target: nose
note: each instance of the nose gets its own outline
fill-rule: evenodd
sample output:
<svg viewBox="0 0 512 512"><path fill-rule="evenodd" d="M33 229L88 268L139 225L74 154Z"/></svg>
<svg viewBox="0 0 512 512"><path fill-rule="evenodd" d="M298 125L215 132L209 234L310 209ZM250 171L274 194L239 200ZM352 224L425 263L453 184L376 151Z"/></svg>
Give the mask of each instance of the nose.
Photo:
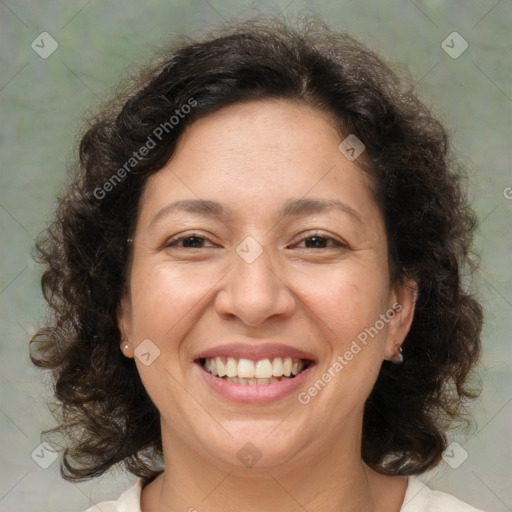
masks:
<svg viewBox="0 0 512 512"><path fill-rule="evenodd" d="M225 285L216 296L215 303L216 312L225 319L237 318L247 325L253 327L260 326L273 317L286 318L294 313L296 306L296 300L292 291L280 275L268 256L268 252L264 250L262 254L255 260L249 263L235 254L234 268L227 274Z"/></svg>

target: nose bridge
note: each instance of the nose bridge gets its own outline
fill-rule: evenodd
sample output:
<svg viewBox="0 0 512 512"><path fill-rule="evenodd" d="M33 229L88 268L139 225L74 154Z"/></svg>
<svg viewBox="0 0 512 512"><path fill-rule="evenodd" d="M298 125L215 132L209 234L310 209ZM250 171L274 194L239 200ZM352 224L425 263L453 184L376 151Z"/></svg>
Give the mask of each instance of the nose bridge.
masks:
<svg viewBox="0 0 512 512"><path fill-rule="evenodd" d="M244 250L239 247L238 254L238 261L235 260L235 273L237 277L234 284L239 284L243 287L246 287L253 291L252 295L256 297L258 293L266 294L274 292L276 287L274 282L277 278L275 264L272 260L270 249L266 248L259 254L255 255L251 247L246 257L239 254Z"/></svg>
<svg viewBox="0 0 512 512"><path fill-rule="evenodd" d="M234 315L241 319L244 323L255 326L276 315L289 315L293 310L295 302L292 294L287 284L280 275L277 263L278 259L273 257L270 249L264 248L252 238L248 237L236 248L236 252L233 256L233 266L232 271L228 273L226 285L217 301L217 311L223 315Z"/></svg>

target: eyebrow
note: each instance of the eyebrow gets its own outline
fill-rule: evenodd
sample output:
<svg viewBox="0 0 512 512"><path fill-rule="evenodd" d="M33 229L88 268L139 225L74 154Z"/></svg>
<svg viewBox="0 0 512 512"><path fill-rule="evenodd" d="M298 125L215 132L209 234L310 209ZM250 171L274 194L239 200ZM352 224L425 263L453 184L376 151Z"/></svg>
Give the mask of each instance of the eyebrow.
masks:
<svg viewBox="0 0 512 512"><path fill-rule="evenodd" d="M339 200L335 199L301 198L303 199L287 200L278 212L278 217L281 219L288 217L302 216L320 213L335 209L348 214L360 223L363 223L361 216L355 209ZM190 199L188 200L177 200L163 207L151 220L150 225L156 223L159 219L173 211L182 211L206 217L219 217L224 218L230 215L231 210L219 203L214 201L199 199Z"/></svg>
<svg viewBox="0 0 512 512"><path fill-rule="evenodd" d="M228 210L219 203L213 201L198 199L191 199L187 200L177 200L163 207L153 218L150 223L150 225L154 224L161 218L171 212L176 211L184 211L198 215L201 215L207 217L213 217L217 216L222 217L226 217Z"/></svg>
<svg viewBox="0 0 512 512"><path fill-rule="evenodd" d="M339 200L335 199L331 199L303 198L304 199L292 200L287 201L280 210L278 214L280 218L284 218L293 216L308 215L316 213L320 213L335 209L348 214L361 223L363 222L361 216L355 209Z"/></svg>

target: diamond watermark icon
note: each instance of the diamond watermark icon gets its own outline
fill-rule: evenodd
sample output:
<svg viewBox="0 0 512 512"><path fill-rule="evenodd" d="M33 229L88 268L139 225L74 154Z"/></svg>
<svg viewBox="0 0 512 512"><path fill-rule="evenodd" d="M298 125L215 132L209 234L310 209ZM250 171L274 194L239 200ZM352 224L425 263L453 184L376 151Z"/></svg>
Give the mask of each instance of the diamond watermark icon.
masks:
<svg viewBox="0 0 512 512"><path fill-rule="evenodd" d="M134 356L146 366L151 365L160 355L160 349L149 339L145 339L140 343L134 351Z"/></svg>
<svg viewBox="0 0 512 512"><path fill-rule="evenodd" d="M456 59L462 55L466 51L468 47L468 43L459 33L454 31L450 34L447 37L441 44L441 47L451 58Z"/></svg>
<svg viewBox="0 0 512 512"><path fill-rule="evenodd" d="M251 442L247 442L237 453L237 457L246 467L251 468L261 459L262 455L261 451Z"/></svg>
<svg viewBox="0 0 512 512"><path fill-rule="evenodd" d="M42 442L31 454L32 459L43 469L47 469L58 457L57 453L50 444L46 442Z"/></svg>
<svg viewBox="0 0 512 512"><path fill-rule="evenodd" d="M252 236L248 236L236 247L236 251L238 255L248 263L252 263L260 256L263 251L262 247Z"/></svg>
<svg viewBox="0 0 512 512"><path fill-rule="evenodd" d="M466 460L469 456L468 452L457 442L451 442L443 453L442 458L452 469L456 469L462 465Z"/></svg>
<svg viewBox="0 0 512 512"><path fill-rule="evenodd" d="M46 59L52 55L57 49L59 45L57 41L47 32L43 32L37 36L31 44L32 49L38 54L41 58Z"/></svg>
<svg viewBox="0 0 512 512"><path fill-rule="evenodd" d="M362 154L365 149L364 143L354 134L350 134L347 138L342 141L338 148L341 153L350 161L354 161Z"/></svg>

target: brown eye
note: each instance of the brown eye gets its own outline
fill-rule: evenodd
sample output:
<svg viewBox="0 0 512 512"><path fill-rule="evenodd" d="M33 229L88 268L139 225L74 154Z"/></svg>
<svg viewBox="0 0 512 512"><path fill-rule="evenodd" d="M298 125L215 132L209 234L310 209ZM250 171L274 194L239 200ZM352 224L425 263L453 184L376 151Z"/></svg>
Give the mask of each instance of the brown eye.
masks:
<svg viewBox="0 0 512 512"><path fill-rule="evenodd" d="M317 236L313 236L315 237L310 237L304 240L307 248L324 248L328 245L329 239L325 237Z"/></svg>
<svg viewBox="0 0 512 512"><path fill-rule="evenodd" d="M302 239L296 246L301 248L314 249L326 249L333 248L346 247L346 245L331 237L327 236L322 236L318 234L314 234L309 236Z"/></svg>
<svg viewBox="0 0 512 512"><path fill-rule="evenodd" d="M203 242L204 243L205 239L201 237L192 236L190 237L182 238L178 241L183 243L183 247L191 247L195 248L202 247Z"/></svg>
<svg viewBox="0 0 512 512"><path fill-rule="evenodd" d="M189 235L181 236L173 238L165 245L165 248L175 247L178 248L205 248L205 243L209 242L211 247L215 245L206 238L195 234L191 234Z"/></svg>

